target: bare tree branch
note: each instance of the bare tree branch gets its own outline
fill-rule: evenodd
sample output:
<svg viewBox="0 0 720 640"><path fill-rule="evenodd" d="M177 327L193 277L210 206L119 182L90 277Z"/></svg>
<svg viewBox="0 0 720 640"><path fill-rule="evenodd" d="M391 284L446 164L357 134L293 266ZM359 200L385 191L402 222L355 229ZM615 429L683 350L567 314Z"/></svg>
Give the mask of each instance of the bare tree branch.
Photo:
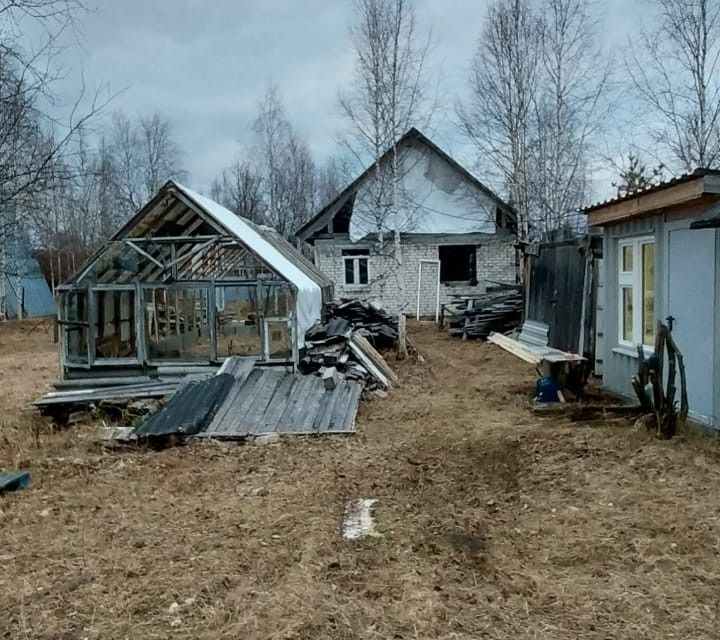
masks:
<svg viewBox="0 0 720 640"><path fill-rule="evenodd" d="M649 123L650 134L654 142L673 157L680 169L689 171L697 167L716 167L720 161L720 78L717 73L720 59L720 2L716 0L657 0L659 15L655 28L643 30L638 45L630 44L625 63L637 96L654 120Z"/></svg>

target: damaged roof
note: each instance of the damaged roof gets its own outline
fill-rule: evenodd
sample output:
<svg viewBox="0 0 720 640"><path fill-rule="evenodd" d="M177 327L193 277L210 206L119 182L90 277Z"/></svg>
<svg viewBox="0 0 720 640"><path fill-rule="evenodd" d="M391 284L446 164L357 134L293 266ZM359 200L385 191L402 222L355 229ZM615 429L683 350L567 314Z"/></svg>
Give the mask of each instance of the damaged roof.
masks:
<svg viewBox="0 0 720 640"><path fill-rule="evenodd" d="M383 163L388 160L394 149L407 146L413 142L418 142L425 146L448 163L454 169L459 172L470 182L494 201L499 209L514 217L515 209L503 200L475 176L453 158L434 143L416 128L412 127L381 155L376 163ZM360 186L371 173L377 164L373 162L353 181L315 215L295 232L295 237L305 240L320 228L324 227L328 222L324 220L329 214L333 215L339 208Z"/></svg>

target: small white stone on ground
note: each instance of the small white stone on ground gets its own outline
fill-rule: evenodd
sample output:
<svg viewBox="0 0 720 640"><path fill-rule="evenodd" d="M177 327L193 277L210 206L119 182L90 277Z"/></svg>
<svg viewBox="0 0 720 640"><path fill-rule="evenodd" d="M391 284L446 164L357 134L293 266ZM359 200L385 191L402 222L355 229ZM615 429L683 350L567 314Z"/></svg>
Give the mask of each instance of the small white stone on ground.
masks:
<svg viewBox="0 0 720 640"><path fill-rule="evenodd" d="M356 499L346 502L343 526L343 538L350 540L356 540L371 536L375 537L380 535L375 529L373 518L373 511L378 501L374 499Z"/></svg>

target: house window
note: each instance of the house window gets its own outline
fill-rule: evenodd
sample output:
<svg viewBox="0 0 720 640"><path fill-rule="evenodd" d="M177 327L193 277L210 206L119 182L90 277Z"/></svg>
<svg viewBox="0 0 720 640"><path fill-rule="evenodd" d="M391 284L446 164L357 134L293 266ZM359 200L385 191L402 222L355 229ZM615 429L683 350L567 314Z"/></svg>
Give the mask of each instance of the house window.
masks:
<svg viewBox="0 0 720 640"><path fill-rule="evenodd" d="M445 245L438 247L438 255L440 262L440 282L467 282L473 284L477 284L476 263L476 245Z"/></svg>
<svg viewBox="0 0 720 640"><path fill-rule="evenodd" d="M369 251L366 249L351 249L342 251L344 267L344 281L346 285L367 285L369 281L368 272L368 267Z"/></svg>
<svg viewBox="0 0 720 640"><path fill-rule="evenodd" d="M619 264L619 342L628 345L642 344L650 347L654 344L655 328L654 259L654 240L650 238L639 238L630 240L623 240L618 242Z"/></svg>

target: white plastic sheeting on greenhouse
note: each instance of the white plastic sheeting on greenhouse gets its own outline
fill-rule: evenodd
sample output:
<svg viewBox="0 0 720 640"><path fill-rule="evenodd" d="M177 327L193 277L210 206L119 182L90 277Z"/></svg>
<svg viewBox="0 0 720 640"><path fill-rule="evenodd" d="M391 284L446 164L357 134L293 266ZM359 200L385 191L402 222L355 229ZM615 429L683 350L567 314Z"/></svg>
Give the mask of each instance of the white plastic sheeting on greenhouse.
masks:
<svg viewBox="0 0 720 640"><path fill-rule="evenodd" d="M322 303L322 295L321 286L307 275L296 265L279 251L245 220L214 201L178 183L173 183L181 192L220 225L242 242L270 267L297 288L296 310L299 340L297 346L303 346L306 330L321 319Z"/></svg>

